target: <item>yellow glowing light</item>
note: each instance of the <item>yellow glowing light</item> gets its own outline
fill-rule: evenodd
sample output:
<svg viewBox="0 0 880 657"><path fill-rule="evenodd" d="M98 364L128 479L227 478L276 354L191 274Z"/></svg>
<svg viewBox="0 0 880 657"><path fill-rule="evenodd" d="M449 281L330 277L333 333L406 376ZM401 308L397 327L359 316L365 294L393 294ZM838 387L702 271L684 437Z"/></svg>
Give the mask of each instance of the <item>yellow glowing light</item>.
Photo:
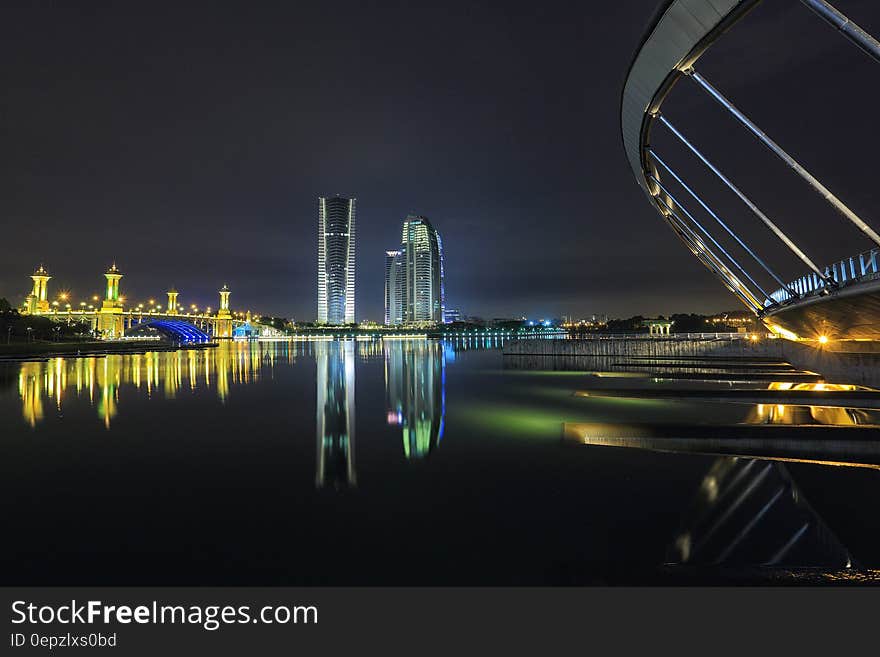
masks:
<svg viewBox="0 0 880 657"><path fill-rule="evenodd" d="M820 336L819 336L818 340L820 344L826 344L828 341L829 340L827 336L823 335L822 335Z"/></svg>
<svg viewBox="0 0 880 657"><path fill-rule="evenodd" d="M758 340L758 336L754 334L749 338L753 341L757 341Z"/></svg>
<svg viewBox="0 0 880 657"><path fill-rule="evenodd" d="M775 324L771 324L770 327L771 331L780 336L787 339L797 341L795 340L799 340L799 336L793 332L780 326Z"/></svg>

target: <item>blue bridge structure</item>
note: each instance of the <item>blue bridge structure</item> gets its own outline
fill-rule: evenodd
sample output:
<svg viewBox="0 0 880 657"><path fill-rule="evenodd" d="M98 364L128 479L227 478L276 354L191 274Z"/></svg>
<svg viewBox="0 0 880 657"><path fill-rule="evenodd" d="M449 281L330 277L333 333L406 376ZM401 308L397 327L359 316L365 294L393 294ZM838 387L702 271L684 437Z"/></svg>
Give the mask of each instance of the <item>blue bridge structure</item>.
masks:
<svg viewBox="0 0 880 657"><path fill-rule="evenodd" d="M212 339L207 332L185 321L173 319L157 319L134 324L124 332L127 337L159 337L172 342L182 344L192 344L209 343Z"/></svg>
<svg viewBox="0 0 880 657"><path fill-rule="evenodd" d="M880 340L880 234L796 160L696 69L699 59L726 33L745 20L761 0L664 0L658 7L629 67L622 92L620 112L621 131L626 157L638 183L658 213L695 257L722 281L726 288L778 335L792 339L825 340ZM865 245L859 254L845 256L830 264L818 264L799 243L751 199L711 157L687 136L677 117L666 116L663 105L678 82L684 80L706 94L744 130L780 160L826 203L836 211L840 221L854 225ZM651 143L655 131L664 131L718 183L741 202L742 212L756 220L755 225L771 232L780 249L794 256L804 269L793 277L781 274L770 258L753 246L731 220L711 204L707 195L688 182ZM797 0L874 61L880 62L880 43L825 0Z"/></svg>

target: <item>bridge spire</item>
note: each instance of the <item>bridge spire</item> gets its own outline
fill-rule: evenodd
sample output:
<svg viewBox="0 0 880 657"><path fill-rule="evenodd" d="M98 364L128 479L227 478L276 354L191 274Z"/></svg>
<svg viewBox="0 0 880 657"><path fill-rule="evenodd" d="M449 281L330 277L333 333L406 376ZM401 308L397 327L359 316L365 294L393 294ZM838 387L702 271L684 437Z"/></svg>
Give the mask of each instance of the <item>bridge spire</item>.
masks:
<svg viewBox="0 0 880 657"><path fill-rule="evenodd" d="M122 303L119 293L119 283L123 275L119 270L114 261L110 268L105 272L106 284L106 295L96 319L96 327L103 338L114 338L122 336L124 332L124 320Z"/></svg>
<svg viewBox="0 0 880 657"><path fill-rule="evenodd" d="M175 315L178 313L177 308L177 301L178 293L173 284L170 289L167 293L168 302L167 303L167 315Z"/></svg>
<svg viewBox="0 0 880 657"><path fill-rule="evenodd" d="M229 307L229 299L231 292L225 283L219 292L220 298L220 304L214 324L215 326L214 337L219 338L233 338L233 327L232 316Z"/></svg>
<svg viewBox="0 0 880 657"><path fill-rule="evenodd" d="M33 284L33 288L31 293L27 298L27 310L29 314L39 314L49 312L49 303L47 297L47 285L51 277L41 263L31 277Z"/></svg>

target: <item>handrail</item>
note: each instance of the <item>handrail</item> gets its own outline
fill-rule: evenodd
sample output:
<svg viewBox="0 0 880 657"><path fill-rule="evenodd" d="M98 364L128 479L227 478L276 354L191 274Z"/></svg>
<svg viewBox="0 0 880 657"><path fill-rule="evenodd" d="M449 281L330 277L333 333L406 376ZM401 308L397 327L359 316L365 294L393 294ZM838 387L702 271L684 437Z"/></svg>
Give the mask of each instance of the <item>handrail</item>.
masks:
<svg viewBox="0 0 880 657"><path fill-rule="evenodd" d="M880 273L880 249L875 248L836 262L824 268L824 274L840 288L856 283L875 279ZM772 301L780 305L807 297L827 294L828 290L825 281L814 273L810 273L803 276L790 283L788 287L796 292L798 296L794 296L785 288L781 288L770 294Z"/></svg>

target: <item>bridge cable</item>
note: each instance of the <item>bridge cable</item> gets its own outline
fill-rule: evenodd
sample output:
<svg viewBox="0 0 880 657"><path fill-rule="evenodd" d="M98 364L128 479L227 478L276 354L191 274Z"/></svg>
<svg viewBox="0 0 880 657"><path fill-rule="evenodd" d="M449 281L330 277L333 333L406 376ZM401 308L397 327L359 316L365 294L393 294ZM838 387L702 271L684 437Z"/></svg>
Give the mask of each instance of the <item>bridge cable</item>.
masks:
<svg viewBox="0 0 880 657"><path fill-rule="evenodd" d="M747 117L703 77L692 68L688 68L684 73L693 80L716 101L731 114L770 150L791 168L831 205L876 243L880 246L880 235L875 231L827 188Z"/></svg>
<svg viewBox="0 0 880 657"><path fill-rule="evenodd" d="M687 208L680 203L657 178L652 175L648 178L655 183L659 188L672 202L677 207L688 217L691 221L714 245L764 296L765 300L771 304L775 303L772 298L762 287L739 263L736 259L727 252L724 248L700 223ZM669 208L665 200L661 199L666 207Z"/></svg>
<svg viewBox="0 0 880 657"><path fill-rule="evenodd" d="M666 213L660 212L668 219L675 219L675 222L669 221L673 226L679 229L680 235L688 243L693 254L721 279L725 286L735 295L739 297L757 314L764 309L745 286L699 238L694 232L678 215L663 198L655 197L666 207ZM736 282L731 284L731 280Z"/></svg>
<svg viewBox="0 0 880 657"><path fill-rule="evenodd" d="M700 206L722 226L726 231L768 274L793 296L797 296L794 290L749 247L721 218L693 189L688 185L683 180L654 150L649 148L647 152L652 158L655 161L662 166L664 170L678 182Z"/></svg>
<svg viewBox="0 0 880 657"><path fill-rule="evenodd" d="M880 43L872 36L827 2L823 0L801 0L801 2L819 16L838 30L842 35L853 43L874 60L880 63Z"/></svg>
<svg viewBox="0 0 880 657"><path fill-rule="evenodd" d="M658 115L659 121L664 125L726 185L759 218L787 247L825 282L828 287L837 288L837 283L826 274L822 272L808 256L774 223L728 178L714 165L662 115Z"/></svg>

